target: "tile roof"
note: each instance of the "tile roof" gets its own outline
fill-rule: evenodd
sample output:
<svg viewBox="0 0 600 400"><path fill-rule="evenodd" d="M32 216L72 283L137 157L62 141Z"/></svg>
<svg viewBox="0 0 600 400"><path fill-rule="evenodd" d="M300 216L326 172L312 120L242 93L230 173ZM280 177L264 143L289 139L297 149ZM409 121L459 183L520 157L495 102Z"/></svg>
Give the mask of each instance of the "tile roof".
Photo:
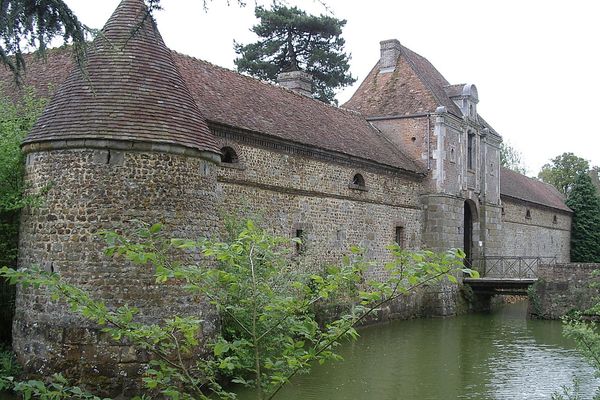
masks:
<svg viewBox="0 0 600 400"><path fill-rule="evenodd" d="M379 74L379 61L365 79L350 100L342 106L360 112L369 117L382 116L409 115L430 112L434 112L438 106L445 106L448 112L460 117L463 115L458 107L450 98L444 89L451 85L428 60L404 46L400 46L400 54L394 72Z"/></svg>
<svg viewBox="0 0 600 400"><path fill-rule="evenodd" d="M462 95L465 84L455 84L453 85L449 85L444 87L444 89L449 98L460 96Z"/></svg>
<svg viewBox="0 0 600 400"><path fill-rule="evenodd" d="M179 72L175 65L171 51L166 47L152 19L148 14L143 0L123 0L119 5L91 46L84 72L70 63L70 72L63 84L59 86L44 112L23 144L41 141L83 139L108 139L176 144L201 150L220 152L217 144ZM55 83L65 76L57 62L66 62L61 52L50 52L50 72L37 65L33 67L35 72L56 73Z"/></svg>
<svg viewBox="0 0 600 400"><path fill-rule="evenodd" d="M263 82L191 57L175 53L176 62L203 114L210 121L274 136L283 139L354 156L412 172L424 173L424 170L398 149L358 113L332 106L275 85Z"/></svg>
<svg viewBox="0 0 600 400"><path fill-rule="evenodd" d="M501 175L500 179L501 195L561 210L563 211L572 212L570 208L566 206L564 197L557 189L550 185L533 178L528 177L503 167L501 167Z"/></svg>
<svg viewBox="0 0 600 400"><path fill-rule="evenodd" d="M356 157L417 174L425 174L426 170L414 162L386 138L358 113L329 105L294 92L182 54L171 52L174 62L202 115L209 121L272 136L278 138ZM69 48L49 50L46 62L29 55L25 77L25 83L33 86L40 95L49 93L64 80L73 63L69 55ZM10 93L16 92L9 72L0 70L0 84L4 83L5 89Z"/></svg>

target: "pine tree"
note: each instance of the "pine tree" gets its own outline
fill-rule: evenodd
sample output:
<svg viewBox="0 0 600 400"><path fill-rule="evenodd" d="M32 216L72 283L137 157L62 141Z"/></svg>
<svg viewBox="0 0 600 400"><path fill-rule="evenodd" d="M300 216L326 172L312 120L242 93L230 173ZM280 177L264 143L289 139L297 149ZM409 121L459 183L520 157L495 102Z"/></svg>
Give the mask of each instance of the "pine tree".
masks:
<svg viewBox="0 0 600 400"><path fill-rule="evenodd" d="M275 4L268 10L263 7L256 7L255 14L261 21L251 29L261 40L247 45L235 43L235 51L239 56L235 61L238 71L247 73L258 78L275 82L279 73L302 70L312 74L314 85L314 97L328 103L335 103L335 89L352 84L356 81L349 73L349 55L344 52L345 41L341 36L346 21L329 16L313 16L297 8Z"/></svg>
<svg viewBox="0 0 600 400"><path fill-rule="evenodd" d="M573 186L569 193L567 204L574 212L573 217L571 236L571 260L574 262L600 262L600 199L596 190L592 183L590 176L586 173L581 173L577 177Z"/></svg>
<svg viewBox="0 0 600 400"><path fill-rule="evenodd" d="M73 43L80 60L83 55L83 48L85 44L87 28L81 23L73 12L63 0L44 1L22 0L0 0L0 62L10 69L18 79L25 66L23 51L38 50L43 54L48 43L55 37L62 37L66 43Z"/></svg>

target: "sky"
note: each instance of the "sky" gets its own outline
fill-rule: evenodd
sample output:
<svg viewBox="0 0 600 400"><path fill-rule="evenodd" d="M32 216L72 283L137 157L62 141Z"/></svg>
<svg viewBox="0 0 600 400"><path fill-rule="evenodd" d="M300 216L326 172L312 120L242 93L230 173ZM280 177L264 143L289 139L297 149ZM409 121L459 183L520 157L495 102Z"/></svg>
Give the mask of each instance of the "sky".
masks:
<svg viewBox="0 0 600 400"><path fill-rule="evenodd" d="M314 14L332 14L338 18L347 20L343 35L346 41L346 50L351 54L350 71L357 81L353 86L340 91L337 97L341 105L348 100L379 58L379 41L387 39L397 39L405 46L425 57L452 83L474 83L479 93L478 112L520 153L529 175L537 175L542 165L563 152L572 152L596 165L600 165L600 129L595 123L595 95L600 93L600 22L600 2L593 0L416 0L410 1L388 0L287 0L288 4L298 6ZM203 7L203 0L162 0L163 9L156 14L159 30L169 48L234 70L233 42L250 43L256 38L249 30L257 21L254 15L254 1L269 6L269 0L247 0L247 7L240 7L235 0L208 0L206 12ZM101 28L121 0L65 0L81 21L92 28Z"/></svg>

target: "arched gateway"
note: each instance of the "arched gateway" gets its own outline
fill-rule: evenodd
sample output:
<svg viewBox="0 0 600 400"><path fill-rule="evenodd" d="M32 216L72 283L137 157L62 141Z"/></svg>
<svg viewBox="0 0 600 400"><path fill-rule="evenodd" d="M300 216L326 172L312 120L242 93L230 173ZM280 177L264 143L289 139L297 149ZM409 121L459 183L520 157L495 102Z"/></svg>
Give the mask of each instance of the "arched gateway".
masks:
<svg viewBox="0 0 600 400"><path fill-rule="evenodd" d="M468 199L464 203L464 217L463 234L464 232L463 247L466 255L465 262L468 266L472 265L473 255L473 225L478 219L477 206L473 200Z"/></svg>

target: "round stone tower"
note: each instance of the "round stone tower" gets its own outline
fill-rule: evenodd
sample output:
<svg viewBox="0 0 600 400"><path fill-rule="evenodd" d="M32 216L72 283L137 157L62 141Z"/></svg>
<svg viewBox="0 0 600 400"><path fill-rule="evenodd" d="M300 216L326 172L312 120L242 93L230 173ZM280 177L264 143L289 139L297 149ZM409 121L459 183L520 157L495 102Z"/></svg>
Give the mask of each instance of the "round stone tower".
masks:
<svg viewBox="0 0 600 400"><path fill-rule="evenodd" d="M194 238L215 233L217 225L216 165L219 161L219 151L216 142L174 63L171 52L165 45L142 0L123 0L94 42L83 68L75 68L59 89L23 145L27 157L26 178L32 191L51 185L42 205L23 212L20 236L20 267L35 265L58 272L66 279L113 306L127 304L138 307L141 319L155 322L173 314L205 316L209 308L171 286L167 288L155 285L151 271L103 256L104 242L96 235L99 230L127 231L134 228L136 220L165 223L167 233L177 236ZM120 391L127 390L127 377L138 372L144 357L127 346L109 341L92 325L69 312L63 303L51 301L41 290L20 289L17 296L17 308L13 331L14 349L28 372L43 374L60 371L72 377Z"/></svg>

